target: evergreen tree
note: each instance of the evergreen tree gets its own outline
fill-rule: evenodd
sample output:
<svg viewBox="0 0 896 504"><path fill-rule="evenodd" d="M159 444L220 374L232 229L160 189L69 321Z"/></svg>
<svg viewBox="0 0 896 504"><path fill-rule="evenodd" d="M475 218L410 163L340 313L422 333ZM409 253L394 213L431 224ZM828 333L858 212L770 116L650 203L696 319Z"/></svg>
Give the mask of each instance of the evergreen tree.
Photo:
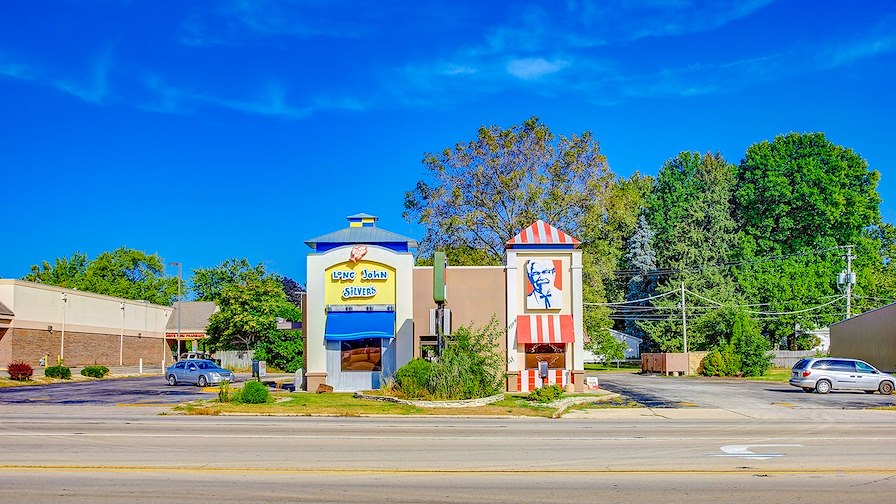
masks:
<svg viewBox="0 0 896 504"><path fill-rule="evenodd" d="M683 152L663 165L657 177L656 189L648 200L647 220L654 232L658 269L672 272L659 281L656 292L663 293L680 289L682 283L691 291L723 303L738 301L735 283L728 272L721 268L729 260L739 241L737 226L732 216L731 196L735 181L735 167L726 162L720 153L700 155L696 152ZM674 310L680 301L680 296L670 296L655 303L660 309L658 313L669 317L665 320L641 324L655 346L664 351L683 351L683 330L680 315ZM688 330L688 350L704 349L708 344L706 336L701 330ZM690 308L687 319L697 322L707 312Z"/></svg>
<svg viewBox="0 0 896 504"><path fill-rule="evenodd" d="M628 250L625 258L636 273L627 283L626 301L634 301L644 299L653 296L657 287L656 264L656 255L652 247L654 234L649 225L646 218L643 214L639 216L635 231L628 242ZM641 338L647 344L647 335L638 323L637 318L631 317L625 319L625 333ZM651 305L649 301L643 301L635 304L625 305L629 307L636 306L642 307ZM625 310L630 313L631 308Z"/></svg>

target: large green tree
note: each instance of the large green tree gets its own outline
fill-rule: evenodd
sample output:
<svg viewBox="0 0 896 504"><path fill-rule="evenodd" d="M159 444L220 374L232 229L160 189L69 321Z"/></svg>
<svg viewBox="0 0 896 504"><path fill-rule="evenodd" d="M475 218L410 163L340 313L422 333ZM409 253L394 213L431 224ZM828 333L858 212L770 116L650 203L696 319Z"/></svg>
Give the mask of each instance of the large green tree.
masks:
<svg viewBox="0 0 896 504"><path fill-rule="evenodd" d="M778 255L804 252L808 250L856 243L865 228L878 224L880 220L877 186L880 176L876 170L869 170L868 163L854 151L830 142L823 133L778 135L772 142L764 141L750 146L737 171L737 180L734 192L735 210L749 245L755 255Z"/></svg>
<svg viewBox="0 0 896 504"><path fill-rule="evenodd" d="M616 271L628 267L625 256L627 238L634 232L642 208L653 187L654 178L636 173L628 178L617 177L612 183L603 202L590 207L585 216L580 236L583 253L583 295L585 303L596 303L585 307L584 324L586 332L593 337L613 326L611 310L601 305L609 301L622 301L625 296L624 282L617 282Z"/></svg>
<svg viewBox="0 0 896 504"><path fill-rule="evenodd" d="M301 316L300 310L288 300L278 277L271 276L260 279L254 279L241 283L235 283L224 286L217 300L219 311L211 316L206 330L209 338L208 343L211 347L224 350L239 349L262 351L258 356L271 360L271 364L291 372L301 366L301 336L295 331L277 330L277 317L289 320L299 320Z"/></svg>
<svg viewBox="0 0 896 504"><path fill-rule="evenodd" d="M89 263L88 256L83 253L76 252L69 258L62 257L56 259L52 265L47 261L43 261L41 265L31 265L31 273L23 277L23 280L69 288L80 288L84 276Z"/></svg>
<svg viewBox="0 0 896 504"><path fill-rule="evenodd" d="M591 133L557 137L535 116L520 124L504 129L497 126L481 127L475 140L459 143L438 153L427 153L422 161L427 174L405 198L405 218L422 224L426 231L420 250L424 258L437 248L446 249L455 264L501 264L505 242L539 218L573 235L578 235L585 214L596 205L603 206L612 181L607 163ZM466 251L452 256L451 250Z"/></svg>
<svg viewBox="0 0 896 504"><path fill-rule="evenodd" d="M720 154L683 152L665 163L658 174L654 192L648 199L646 217L654 236L656 263L659 269L666 273L660 280L656 291L660 293L679 290L682 282L688 290L722 303L729 303L738 301L734 282L728 272L722 268L728 261L739 240L736 224L732 216L731 196L735 181L735 169ZM656 302L661 314L670 315L667 320L644 322L641 325L651 338L650 346L666 351L679 351L683 349L683 325L679 316L672 309L681 300L677 295ZM688 331L689 350L706 348L711 343L699 328L701 324L694 324ZM705 310L690 309L689 318L696 322L706 314Z"/></svg>
<svg viewBox="0 0 896 504"><path fill-rule="evenodd" d="M246 258L240 259L232 258L224 261L220 264L210 268L194 268L191 282L193 296L196 301L215 301L219 299L225 287L236 284L246 283L263 279L268 276L264 265L260 263L253 267Z"/></svg>
<svg viewBox="0 0 896 504"><path fill-rule="evenodd" d="M743 293L766 312L762 330L775 343L785 342L788 348L794 349L811 346L813 341L798 339L795 329L826 325L845 316L845 301L836 301L831 305L815 309L840 295L836 281L838 273L846 268L845 249L836 247L855 245L856 259L852 267L859 273L856 294L875 293L876 277L886 278L883 250L883 234L873 235L873 229L880 230L879 197L877 190L879 172L870 169L866 161L852 150L832 143L821 133L800 134L792 133L750 146L737 171L737 181L734 192L735 212L742 226L743 238L738 249L738 259L744 265L736 270Z"/></svg>
<svg viewBox="0 0 896 504"><path fill-rule="evenodd" d="M137 300L144 300L155 304L170 305L176 297L178 280L165 274L164 261L156 254L148 254L138 250L122 247L113 251L102 253L93 260L89 260L85 254L75 253L70 259L58 258L52 266L46 261L40 266L32 266L32 272L24 277L25 280L76 289L94 293Z"/></svg>

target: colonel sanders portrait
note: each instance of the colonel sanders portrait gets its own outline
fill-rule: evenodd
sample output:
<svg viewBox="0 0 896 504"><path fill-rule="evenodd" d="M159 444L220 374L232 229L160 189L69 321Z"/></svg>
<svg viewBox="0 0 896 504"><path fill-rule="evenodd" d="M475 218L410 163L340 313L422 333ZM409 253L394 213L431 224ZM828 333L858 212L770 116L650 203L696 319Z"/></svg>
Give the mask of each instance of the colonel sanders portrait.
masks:
<svg viewBox="0 0 896 504"><path fill-rule="evenodd" d="M553 310L562 308L563 300L563 295L561 290L555 285L556 273L556 266L554 260L542 259L535 259L527 261L525 269L531 289L527 294L526 299L526 305L527 309L549 309Z"/></svg>

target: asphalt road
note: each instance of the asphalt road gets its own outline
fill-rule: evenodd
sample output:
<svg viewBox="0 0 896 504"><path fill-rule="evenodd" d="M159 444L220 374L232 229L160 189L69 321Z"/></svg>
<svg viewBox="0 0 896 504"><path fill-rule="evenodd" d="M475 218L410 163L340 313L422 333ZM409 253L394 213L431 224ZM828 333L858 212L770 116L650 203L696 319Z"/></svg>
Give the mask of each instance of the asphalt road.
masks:
<svg viewBox="0 0 896 504"><path fill-rule="evenodd" d="M816 421L808 410L804 422L705 417L700 409L680 409L692 418L643 417L638 410L601 410L608 414L587 419L449 418L191 417L155 414L151 408L119 408L104 406L22 406L0 408L0 441L5 449L0 471L0 502L155 502L174 499L207 502L633 502L656 503L728 502L733 503L791 502L836 503L859 499L890 503L896 489L896 423L893 411L829 410L827 419Z"/></svg>
<svg viewBox="0 0 896 504"><path fill-rule="evenodd" d="M739 503L788 502L839 503L858 499L890 503L896 490L896 411L869 410L868 406L893 404L893 397L850 393L808 394L784 384L697 378L672 378L623 374L600 374L601 386L647 404L647 408L576 411L558 420L527 418L394 417L345 418L224 416L198 417L174 415L168 403L209 396L196 387L167 387L160 377L102 381L0 390L0 447L0 502L155 502L174 499L205 502L484 502L541 503L548 502Z"/></svg>

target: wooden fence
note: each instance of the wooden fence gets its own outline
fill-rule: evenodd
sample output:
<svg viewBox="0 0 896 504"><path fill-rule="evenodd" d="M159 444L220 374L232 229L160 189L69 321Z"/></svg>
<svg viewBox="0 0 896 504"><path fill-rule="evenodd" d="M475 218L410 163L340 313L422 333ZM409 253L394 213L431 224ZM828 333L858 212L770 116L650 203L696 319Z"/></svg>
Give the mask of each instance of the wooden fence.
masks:
<svg viewBox="0 0 896 504"><path fill-rule="evenodd" d="M798 361L803 358L815 356L817 351L813 350L797 351L777 350L773 352L772 367L777 368L791 368Z"/></svg>
<svg viewBox="0 0 896 504"><path fill-rule="evenodd" d="M214 353L214 358L219 359L221 367L232 369L251 369L252 365L253 351L232 351L218 351Z"/></svg>

